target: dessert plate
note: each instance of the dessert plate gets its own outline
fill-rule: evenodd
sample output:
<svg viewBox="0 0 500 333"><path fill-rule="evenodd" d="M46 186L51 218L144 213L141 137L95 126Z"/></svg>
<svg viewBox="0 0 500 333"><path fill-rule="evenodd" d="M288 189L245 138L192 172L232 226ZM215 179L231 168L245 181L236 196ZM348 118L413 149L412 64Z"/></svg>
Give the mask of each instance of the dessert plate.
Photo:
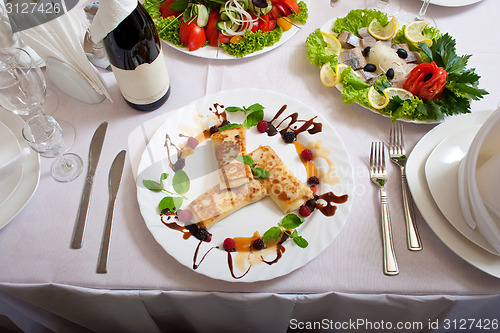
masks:
<svg viewBox="0 0 500 333"><path fill-rule="evenodd" d="M13 192L0 208L0 229L6 226L19 212L28 202L34 193L38 185L40 173L40 156L32 151L25 159L23 163L22 175L19 183ZM20 117L0 108L0 121L9 128L14 135L21 148L29 147L23 138L21 132L24 122Z"/></svg>
<svg viewBox="0 0 500 333"><path fill-rule="evenodd" d="M272 279L289 273L303 266L318 255L331 244L340 232L346 221L350 211L353 198L354 177L349 155L341 139L334 128L320 115L304 103L284 95L259 89L240 89L221 92L207 96L169 114L152 137L142 155L137 171L137 196L141 213L148 228L158 243L172 256L182 264L212 278L228 281L253 282ZM252 237L256 231L262 236L269 228L277 226L285 214L268 198L247 206L228 216L209 229L213 239L209 242L201 242L188 234L184 240L182 233L163 224L157 208L159 201L168 194L152 192L143 186L143 180L158 180L163 172L170 174L164 182L166 189L172 191L171 180L174 174L170 166L169 156L175 155L177 151L172 146L183 147L187 141L186 136L194 136L211 126L214 114L228 106L248 107L256 102L264 106L264 119L269 121L284 107L284 112L276 119L281 120L296 113L298 118L297 125L309 120L322 124L322 131L312 134L306 131L299 134L296 139L304 145L315 144L322 148L321 159L315 165L326 171L331 169L329 184L322 182L320 193L332 192L337 195L347 195L347 202L338 205L334 216L326 217L317 208L296 231L309 242L307 248L300 248L289 238L284 244L286 250L276 263L269 265L260 260L261 254L268 261L275 259L278 255L274 248L251 254L242 252L229 254L222 249L222 242L229 237ZM190 187L181 208L186 207L189 203L218 182L217 166L210 140L206 140L196 147L193 154L187 157L184 169L190 180ZM286 144L279 135L269 136L253 127L246 131L248 154L262 145L270 145L292 172L305 184L307 173L298 155L294 144ZM233 123L242 123L243 112L228 113L227 118ZM245 275L249 266L248 256L257 257L257 261ZM233 273L229 267L228 256L234 260Z"/></svg>
<svg viewBox="0 0 500 333"><path fill-rule="evenodd" d="M0 151L0 166L9 161L20 153L21 150L16 138L10 129L0 121L0 140L1 144ZM19 183L22 175L22 168L17 168L5 174L0 171L0 208L5 201L9 198Z"/></svg>
<svg viewBox="0 0 500 333"><path fill-rule="evenodd" d="M461 205L459 198L458 171L459 166L479 128L476 126L459 131L448 137L438 144L429 156L425 165L425 173L428 185L433 198L439 208L450 224L469 240L492 254L499 255L479 231L470 227L462 214Z"/></svg>
<svg viewBox="0 0 500 333"><path fill-rule="evenodd" d="M428 158L438 143L460 130L482 125L487 118L491 115L493 111L482 111L451 118L429 131L417 144L413 149L409 157L407 164L407 177L409 186L416 205L427 223L444 244L460 257L470 264L483 271L493 276L500 278L500 257L494 255L484 250L465 237L457 230L453 227L442 213L433 199L426 180L425 167Z"/></svg>

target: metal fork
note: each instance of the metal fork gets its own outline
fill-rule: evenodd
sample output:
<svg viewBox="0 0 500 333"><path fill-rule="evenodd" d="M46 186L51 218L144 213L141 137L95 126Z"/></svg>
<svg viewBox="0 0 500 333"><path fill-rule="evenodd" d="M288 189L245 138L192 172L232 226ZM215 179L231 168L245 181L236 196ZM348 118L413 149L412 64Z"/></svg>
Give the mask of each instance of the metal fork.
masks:
<svg viewBox="0 0 500 333"><path fill-rule="evenodd" d="M410 193L407 182L405 168L407 159L406 154L403 136L403 128L401 124L393 124L390 131L389 155L392 161L400 167L401 175L402 191L405 219L406 223L407 245L409 250L414 251L422 250L422 244L416 224L415 220L413 200Z"/></svg>
<svg viewBox="0 0 500 333"><path fill-rule="evenodd" d="M371 181L379 187L382 227L383 249L383 262L384 274L389 275L397 275L399 271L394 249L392 237L391 223L389 210L385 185L387 181L387 173L385 163L385 145L380 142L372 142L371 146L370 161L370 175Z"/></svg>

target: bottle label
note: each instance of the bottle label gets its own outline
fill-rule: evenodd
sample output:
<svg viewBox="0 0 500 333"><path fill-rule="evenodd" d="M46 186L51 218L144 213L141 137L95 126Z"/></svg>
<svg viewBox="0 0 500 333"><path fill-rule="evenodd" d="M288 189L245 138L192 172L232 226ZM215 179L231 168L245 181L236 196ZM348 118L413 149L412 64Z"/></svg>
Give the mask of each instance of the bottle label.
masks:
<svg viewBox="0 0 500 333"><path fill-rule="evenodd" d="M170 82L165 62L163 57L163 53L160 51L159 55L151 64L147 63L141 64L133 70L124 70L111 65L114 74L123 97L132 104L146 105L155 102L165 95L169 88Z"/></svg>

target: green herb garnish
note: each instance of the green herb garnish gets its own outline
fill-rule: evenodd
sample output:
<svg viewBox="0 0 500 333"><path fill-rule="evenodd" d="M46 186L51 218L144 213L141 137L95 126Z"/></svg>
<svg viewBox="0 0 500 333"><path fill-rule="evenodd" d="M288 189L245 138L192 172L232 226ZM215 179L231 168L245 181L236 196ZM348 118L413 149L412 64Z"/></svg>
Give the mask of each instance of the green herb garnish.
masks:
<svg viewBox="0 0 500 333"><path fill-rule="evenodd" d="M255 103L248 107L240 107L230 106L226 108L226 111L231 113L238 112L243 112L245 115L245 120L243 124L246 128L250 128L257 125L259 121L263 120L264 114L264 108L260 103Z"/></svg>
<svg viewBox="0 0 500 333"><path fill-rule="evenodd" d="M160 214L163 210L167 209L172 213L177 211L182 205L184 199L188 199L183 195L188 192L190 187L190 181L186 173L182 170L178 170L174 175L172 179L172 185L175 192L170 191L165 189L164 182L169 176L167 173L162 173L158 182L153 180L148 180L144 179L142 182L145 187L151 191L156 192L164 192L170 195L165 197L159 202L158 207Z"/></svg>
<svg viewBox="0 0 500 333"><path fill-rule="evenodd" d="M272 227L264 233L263 238L264 245L265 244L272 239L279 241L282 232L286 233L299 247L304 248L308 246L307 240L302 237L298 235L297 229L305 220L301 217L292 213L285 216L280 223L276 226ZM294 230L291 233L290 230Z"/></svg>
<svg viewBox="0 0 500 333"><path fill-rule="evenodd" d="M236 160L246 164L251 168L252 172L256 178L263 179L267 179L270 175L268 171L264 169L259 167L255 167L256 165L252 158L250 156L246 155L238 155L237 157L236 155Z"/></svg>

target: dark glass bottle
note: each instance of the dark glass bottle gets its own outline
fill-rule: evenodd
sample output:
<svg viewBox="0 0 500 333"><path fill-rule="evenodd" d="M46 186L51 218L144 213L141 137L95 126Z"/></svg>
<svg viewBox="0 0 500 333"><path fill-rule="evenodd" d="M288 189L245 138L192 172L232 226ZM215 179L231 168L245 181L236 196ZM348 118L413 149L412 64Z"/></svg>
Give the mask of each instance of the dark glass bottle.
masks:
<svg viewBox="0 0 500 333"><path fill-rule="evenodd" d="M166 102L170 93L170 81L162 52L159 38L153 20L139 2L134 11L128 16L112 31L103 39L104 46L123 97L130 106L141 111L151 111L157 109Z"/></svg>

